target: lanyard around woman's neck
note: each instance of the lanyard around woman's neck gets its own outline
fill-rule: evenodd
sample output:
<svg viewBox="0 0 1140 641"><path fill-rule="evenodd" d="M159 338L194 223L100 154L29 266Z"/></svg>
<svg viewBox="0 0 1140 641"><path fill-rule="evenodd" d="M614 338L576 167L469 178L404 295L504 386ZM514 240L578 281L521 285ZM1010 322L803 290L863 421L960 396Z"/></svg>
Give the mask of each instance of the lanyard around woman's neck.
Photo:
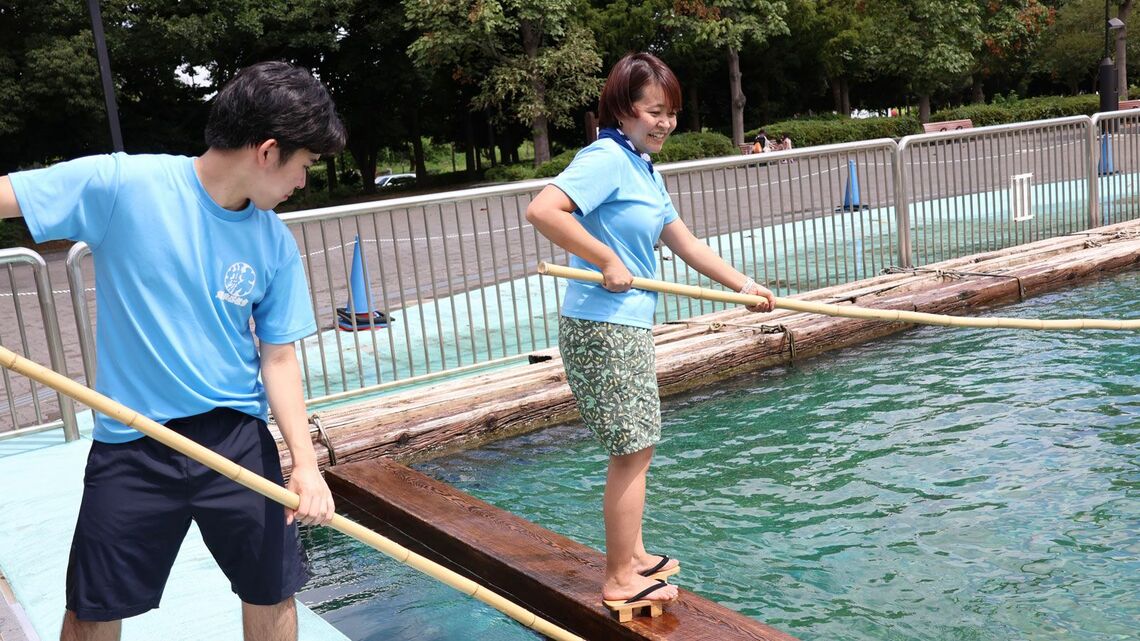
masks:
<svg viewBox="0 0 1140 641"><path fill-rule="evenodd" d="M598 139L610 139L615 140L618 144L626 147L639 156L647 165L651 174L653 173L653 165L649 154L638 151L635 145L625 133L619 128L606 127L599 130Z"/></svg>

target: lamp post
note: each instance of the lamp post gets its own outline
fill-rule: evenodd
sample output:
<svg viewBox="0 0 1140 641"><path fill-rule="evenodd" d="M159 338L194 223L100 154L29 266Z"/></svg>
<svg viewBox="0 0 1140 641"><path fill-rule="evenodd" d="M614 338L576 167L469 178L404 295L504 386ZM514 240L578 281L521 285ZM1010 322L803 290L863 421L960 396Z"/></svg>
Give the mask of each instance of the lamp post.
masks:
<svg viewBox="0 0 1140 641"><path fill-rule="evenodd" d="M113 151L123 151L123 146L114 88L99 4L98 0L88 0L87 4L89 11L94 39L97 59L100 69L107 116L110 128Z"/></svg>
<svg viewBox="0 0 1140 641"><path fill-rule="evenodd" d="M1124 28L1124 22L1118 18L1110 18L1110 0L1105 0L1104 54L1103 58L1099 66L1098 80L1100 91L1100 112L1117 111L1119 104L1119 96L1117 81L1116 67L1111 57L1110 48L1110 33Z"/></svg>

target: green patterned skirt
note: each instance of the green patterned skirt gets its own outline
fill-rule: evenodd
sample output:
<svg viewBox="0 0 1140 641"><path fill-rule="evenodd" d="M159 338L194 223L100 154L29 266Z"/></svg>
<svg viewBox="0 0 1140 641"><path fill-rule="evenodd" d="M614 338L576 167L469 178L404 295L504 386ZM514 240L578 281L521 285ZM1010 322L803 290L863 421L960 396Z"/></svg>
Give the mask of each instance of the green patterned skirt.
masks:
<svg viewBox="0 0 1140 641"><path fill-rule="evenodd" d="M575 398L583 421L596 435L611 455L630 454L654 445L661 440L661 425L660 401L655 368L655 354L651 330L609 323L571 318L562 316L559 325L559 345L570 388Z"/></svg>

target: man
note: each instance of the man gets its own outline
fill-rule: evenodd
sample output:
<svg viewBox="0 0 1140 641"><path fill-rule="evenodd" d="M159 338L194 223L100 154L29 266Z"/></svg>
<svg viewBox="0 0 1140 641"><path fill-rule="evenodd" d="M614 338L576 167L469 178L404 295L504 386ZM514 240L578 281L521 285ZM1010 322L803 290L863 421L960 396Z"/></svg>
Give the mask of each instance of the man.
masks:
<svg viewBox="0 0 1140 641"><path fill-rule="evenodd" d="M242 603L245 638L249 641L296 639L294 594L308 579L307 561L297 535L297 523L326 524L334 514L333 500L317 466L311 441L293 342L317 331L295 239L271 210L305 184L307 168L321 156L342 150L346 134L325 87L305 70L277 61L244 68L213 100L206 132L207 151L200 157L114 154L80 159L0 178L0 217L24 216L36 241L63 238L89 243L95 260L98 315L97 390L274 481L282 483L279 457L264 420L271 409L295 464L288 488L301 496L295 514L108 417L97 416L67 573L67 601L62 640L118 640L122 620L157 607L174 559L192 518Z"/></svg>

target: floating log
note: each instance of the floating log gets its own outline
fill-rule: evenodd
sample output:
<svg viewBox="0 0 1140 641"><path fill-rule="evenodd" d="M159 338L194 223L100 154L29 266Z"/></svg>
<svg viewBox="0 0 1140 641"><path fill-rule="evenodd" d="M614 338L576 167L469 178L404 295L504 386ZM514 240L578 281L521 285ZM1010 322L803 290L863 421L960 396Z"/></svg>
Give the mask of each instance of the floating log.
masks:
<svg viewBox="0 0 1140 641"><path fill-rule="evenodd" d="M495 591L561 627L587 639L700 641L794 641L794 637L681 588L678 600L666 605L661 617L638 617L624 624L616 620L600 601L605 562L603 554L484 502L393 461L380 459L371 461L334 466L325 473L340 510L399 543Z"/></svg>
<svg viewBox="0 0 1140 641"><path fill-rule="evenodd" d="M453 380L321 411L321 421L340 463L388 456L410 459L575 419L577 415L556 348L535 353L551 360ZM1072 286L1076 282L1137 267L1140 262L1140 221L1132 221L1085 232L937 263L909 272L888 274L792 297L812 301L947 314L964 314L1017 301L1024 297ZM702 387L718 380L787 363L799 359L872 340L908 328L902 323L835 318L781 310L767 314L752 314L740 307L654 328L659 383L665 396ZM319 442L316 446L321 466L327 466L328 452ZM292 462L279 440L286 475Z"/></svg>

